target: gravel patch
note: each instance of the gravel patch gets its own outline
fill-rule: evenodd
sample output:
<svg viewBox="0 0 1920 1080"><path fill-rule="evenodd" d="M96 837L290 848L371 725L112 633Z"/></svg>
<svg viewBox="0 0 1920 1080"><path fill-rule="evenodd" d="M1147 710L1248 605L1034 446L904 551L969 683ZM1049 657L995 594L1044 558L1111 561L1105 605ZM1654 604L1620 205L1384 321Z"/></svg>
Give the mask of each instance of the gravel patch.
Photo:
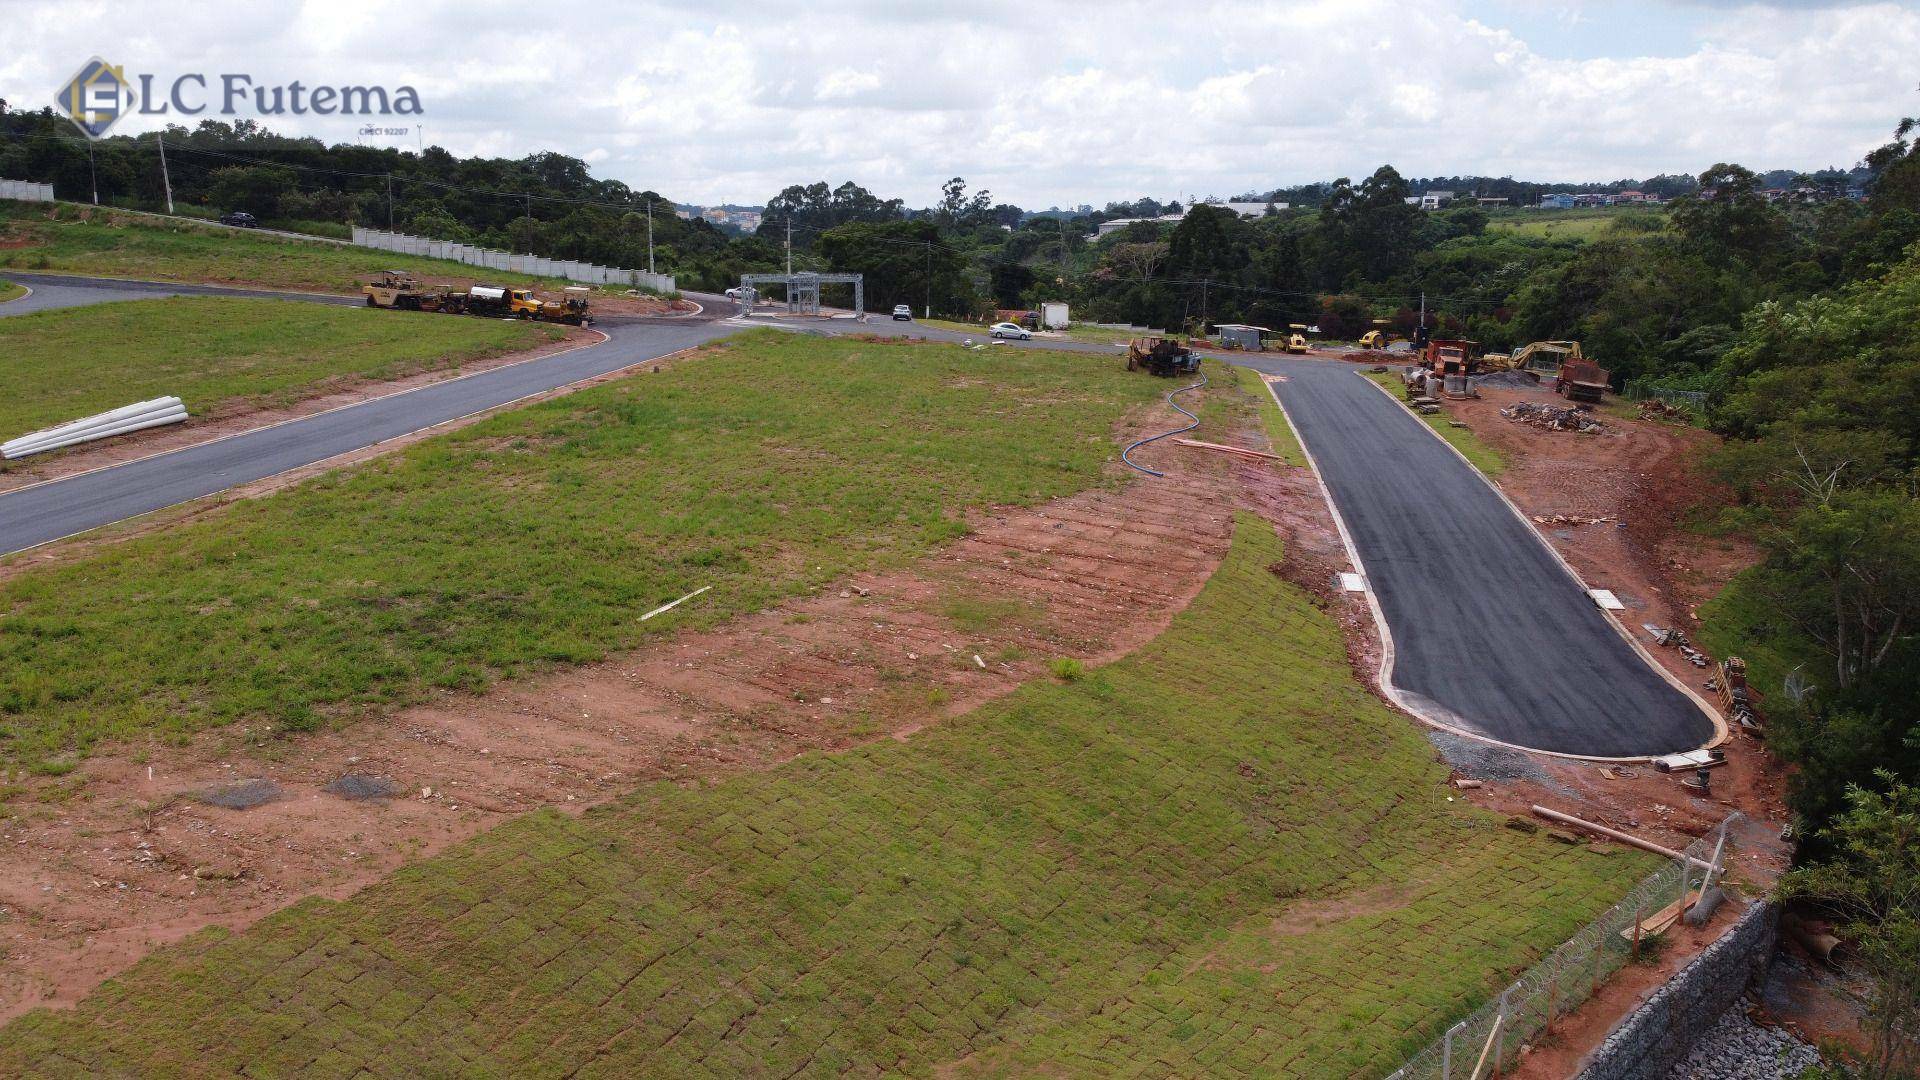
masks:
<svg viewBox="0 0 1920 1080"><path fill-rule="evenodd" d="M1744 1002L1738 1002L1724 1013L1711 1029L1701 1034L1689 1056L1668 1074L1668 1080L1786 1080L1821 1061L1818 1051L1786 1030L1761 1026L1747 1015Z"/></svg>
<svg viewBox="0 0 1920 1080"><path fill-rule="evenodd" d="M394 781L381 777L359 773L346 773L323 788L326 792L351 801L380 800L390 799L400 794L403 789Z"/></svg>
<svg viewBox="0 0 1920 1080"><path fill-rule="evenodd" d="M265 779L248 779L199 792L196 797L200 802L209 805L238 810L245 810L278 800L283 797L283 789L275 782Z"/></svg>
<svg viewBox="0 0 1920 1080"><path fill-rule="evenodd" d="M1537 761L1524 753L1466 738L1436 729L1427 729L1426 735L1439 750L1444 760L1464 777L1485 780L1531 780L1545 783L1550 776Z"/></svg>

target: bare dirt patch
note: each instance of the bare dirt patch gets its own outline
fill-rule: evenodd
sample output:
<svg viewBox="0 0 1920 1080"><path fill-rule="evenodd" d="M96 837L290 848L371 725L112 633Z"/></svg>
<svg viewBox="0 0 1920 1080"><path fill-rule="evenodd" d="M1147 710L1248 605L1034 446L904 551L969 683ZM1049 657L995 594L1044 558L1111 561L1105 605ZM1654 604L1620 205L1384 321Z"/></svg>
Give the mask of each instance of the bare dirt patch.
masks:
<svg viewBox="0 0 1920 1080"><path fill-rule="evenodd" d="M307 894L340 898L410 862L537 806L577 810L656 779L687 783L886 737L902 738L1048 674L1050 661L1067 656L1094 663L1122 655L1158 634L1198 592L1227 550L1235 508L1248 507L1282 522L1303 567L1331 566L1339 544L1308 474L1194 451L1158 446L1144 454L1168 479L1137 478L1034 508L991 508L973 515L974 533L908 571L863 575L714 630L673 634L638 650L480 695L451 694L383 720L290 739L256 728L230 728L181 745L122 748L92 755L69 777L28 781L0 835L0 1019L40 1004L69 1004L152 949L210 925L242 926ZM393 798L347 799L326 789L348 775L391 785ZM259 790L271 783L274 796L245 809L225 809L200 797L210 791ZM1132 416L1117 437L1161 429L1163 408ZM1328 598L1330 572L1298 569Z"/></svg>

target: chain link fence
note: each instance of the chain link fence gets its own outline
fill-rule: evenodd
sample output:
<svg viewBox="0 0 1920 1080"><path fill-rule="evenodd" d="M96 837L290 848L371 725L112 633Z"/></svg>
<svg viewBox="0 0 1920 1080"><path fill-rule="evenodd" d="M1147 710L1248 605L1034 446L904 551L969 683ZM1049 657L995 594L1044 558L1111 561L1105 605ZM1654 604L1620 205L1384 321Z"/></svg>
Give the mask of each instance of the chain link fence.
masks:
<svg viewBox="0 0 1920 1080"><path fill-rule="evenodd" d="M1609 976L1630 961L1642 946L1634 927L1700 887L1707 876L1719 881L1718 868L1725 866L1727 834L1742 816L1736 812L1685 850L1686 859L1673 861L1641 881L1630 893L1531 968L1488 1003L1453 1025L1386 1080L1486 1080L1514 1064L1520 1048L1558 1019L1583 1003Z"/></svg>
<svg viewBox="0 0 1920 1080"><path fill-rule="evenodd" d="M1710 395L1705 391L1672 388L1644 379L1628 380L1623 389L1622 396L1631 401L1657 399L1670 404L1687 406L1697 413L1704 413Z"/></svg>

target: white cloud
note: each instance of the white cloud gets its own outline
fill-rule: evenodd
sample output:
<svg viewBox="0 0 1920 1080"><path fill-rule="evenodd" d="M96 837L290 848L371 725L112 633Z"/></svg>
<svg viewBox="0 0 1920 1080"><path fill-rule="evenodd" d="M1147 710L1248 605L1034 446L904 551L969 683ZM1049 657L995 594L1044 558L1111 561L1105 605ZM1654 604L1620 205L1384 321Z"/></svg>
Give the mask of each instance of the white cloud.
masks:
<svg viewBox="0 0 1920 1080"><path fill-rule="evenodd" d="M1656 8L1563 2L1526 14L1510 0L1435 0L1419 7L1374 0L1105 4L996 0L957 7L854 0L795 8L684 2L577 5L559 19L528 18L524 5L428 0L370 8L307 3L207 5L13 0L0 24L0 95L20 108L42 105L76 65L95 52L138 73L249 71L260 82L413 84L422 92L426 137L459 153L521 154L550 149L588 158L600 174L687 200L759 202L789 183L849 179L923 206L953 174L1029 207L1137 196L1224 195L1337 175L1362 176L1384 161L1411 175L1481 172L1563 180L1637 177L1734 160L1765 168L1851 164L1914 107L1910 58L1920 51L1920 12L1902 4L1693 4L1672 22ZM274 117L274 128L351 142L360 120ZM126 130L151 129L153 119L134 117Z"/></svg>

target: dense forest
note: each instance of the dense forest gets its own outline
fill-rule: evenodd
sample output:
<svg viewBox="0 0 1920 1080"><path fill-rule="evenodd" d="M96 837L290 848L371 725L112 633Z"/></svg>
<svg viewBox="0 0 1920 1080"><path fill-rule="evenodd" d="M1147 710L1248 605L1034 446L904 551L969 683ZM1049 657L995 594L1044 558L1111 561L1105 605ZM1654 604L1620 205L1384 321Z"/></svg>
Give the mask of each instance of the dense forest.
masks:
<svg viewBox="0 0 1920 1080"><path fill-rule="evenodd" d="M1766 687L1777 750L1798 767L1794 805L1811 827L1841 811L1849 784L1874 784L1876 767L1920 779L1920 503L1920 150L1911 119L1854 171L1823 178L1866 185L1867 199L1768 199L1762 189L1783 179L1720 163L1696 177L1654 177L1637 186L1673 198L1665 207L1614 213L1588 235L1540 236L1474 205L1424 212L1406 200L1430 186L1529 200L1546 186L1464 176L1411 183L1386 165L1364 178L1263 192L1293 207L1248 219L1217 205L1136 200L1085 213L1027 213L953 178L925 209L878 197L853 182L794 185L770 197L758 236L730 238L704 221L679 219L663 196L592 176L584 162L551 152L518 159L457 158L436 146L419 152L280 137L248 121L169 128L166 170L182 212L251 211L267 222L341 235L351 222L625 267L653 263L691 288L719 290L747 271L812 268L863 272L871 308L901 303L963 317L1065 299L1080 320L1120 321L1200 332L1210 323L1316 324L1324 337L1351 338L1383 318L1405 332L1418 320L1500 349L1539 339L1576 338L1624 384L1698 391L1707 401L1705 422L1729 438L1718 463L1739 505L1713 527L1738 529L1760 542L1765 559L1737 583L1725 607L1740 615L1741 646L1779 657L1793 682ZM158 209L163 198L159 139L119 136L88 145L51 111L0 113L0 177L53 182L60 197ZM1144 219L1094 240L1094 225L1118 218Z"/></svg>

